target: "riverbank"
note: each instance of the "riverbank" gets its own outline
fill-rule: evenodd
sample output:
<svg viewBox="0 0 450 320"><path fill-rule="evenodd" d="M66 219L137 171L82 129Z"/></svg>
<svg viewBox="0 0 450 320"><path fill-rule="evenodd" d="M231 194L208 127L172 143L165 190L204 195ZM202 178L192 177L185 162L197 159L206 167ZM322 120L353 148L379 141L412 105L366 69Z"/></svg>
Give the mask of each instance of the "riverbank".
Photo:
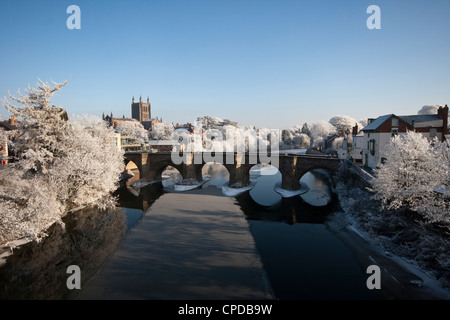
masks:
<svg viewBox="0 0 450 320"><path fill-rule="evenodd" d="M385 265L386 277L401 286L392 292L393 296L403 299L450 299L449 285L450 281L450 243L447 235L433 225L425 223L406 210L389 211L381 209L381 204L373 198L370 189L370 181L361 175L360 169L348 163L340 168L336 177L337 182L335 190L338 196L344 221L335 222L334 226L343 225L348 226L343 228L337 228L341 236L346 239L350 231L359 236L346 241L358 254L359 250L355 244L359 244L365 250L370 250L372 264L379 263Z"/></svg>
<svg viewBox="0 0 450 320"><path fill-rule="evenodd" d="M450 299L450 291L442 288L441 283L408 261L403 258L386 251L379 243L373 241L369 235L358 227L347 213L342 212L331 215L326 223L330 230L354 252L355 257L362 266L376 265L380 267L381 273L381 295L383 299L414 300L446 300Z"/></svg>

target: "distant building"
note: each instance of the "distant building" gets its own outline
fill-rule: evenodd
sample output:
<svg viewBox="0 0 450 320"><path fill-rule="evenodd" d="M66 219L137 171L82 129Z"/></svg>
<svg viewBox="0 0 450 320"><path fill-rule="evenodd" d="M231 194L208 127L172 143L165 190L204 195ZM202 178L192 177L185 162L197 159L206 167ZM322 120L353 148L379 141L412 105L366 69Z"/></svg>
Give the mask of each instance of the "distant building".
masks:
<svg viewBox="0 0 450 320"><path fill-rule="evenodd" d="M375 119L369 119L369 124L362 129L364 134L362 143L363 147L363 165L373 168L376 168L378 164L385 161L384 149L394 135L403 134L409 131L413 131L418 132L430 140L436 138L441 141L444 141L448 135L448 106L438 108L437 114L427 115L419 115L397 116L394 114L383 115Z"/></svg>
<svg viewBox="0 0 450 320"><path fill-rule="evenodd" d="M195 132L194 131L194 128L191 123L187 122L189 123L183 124L180 125L178 122L175 126L174 124L174 130L183 129L184 129L190 132L191 133Z"/></svg>
<svg viewBox="0 0 450 320"><path fill-rule="evenodd" d="M10 120L0 121L0 130L9 131L17 129L17 126L18 122L15 116L10 116L9 119Z"/></svg>
<svg viewBox="0 0 450 320"><path fill-rule="evenodd" d="M145 129L149 131L153 131L154 126L158 123L162 123L162 117L161 119L157 118L152 118L152 119L145 121L141 122Z"/></svg>
<svg viewBox="0 0 450 320"><path fill-rule="evenodd" d="M162 118L157 118L159 117L153 118L151 116L151 104L148 96L147 102L143 102L141 97L139 98L139 102L135 102L135 98L133 96L131 106L131 118L126 118L124 114L122 118L115 118L112 113L109 115L103 115L103 120L107 122L109 126L115 128L119 126L126 121L136 121L140 122L147 131L152 131L156 123L162 123Z"/></svg>
<svg viewBox="0 0 450 320"><path fill-rule="evenodd" d="M353 127L352 136L352 143L349 156L355 163L362 164L363 160L364 138L364 132L358 128L358 124L357 124Z"/></svg>
<svg viewBox="0 0 450 320"><path fill-rule="evenodd" d="M149 97L147 97L147 101L145 104L142 100L142 97L139 98L139 102L135 102L134 96L132 99L131 108L131 117L136 120L140 122L149 121L151 118L151 105L149 99Z"/></svg>
<svg viewBox="0 0 450 320"><path fill-rule="evenodd" d="M136 138L127 136L120 135L120 148L126 152L133 151L142 151L142 146L141 144Z"/></svg>
<svg viewBox="0 0 450 320"><path fill-rule="evenodd" d="M135 119L129 118L125 118L125 116L124 116L121 118L117 118L113 117L113 113L111 111L111 114L105 116L103 113L102 119L108 123L108 125L114 128L118 127L119 126L124 122L129 121L136 121Z"/></svg>
<svg viewBox="0 0 450 320"><path fill-rule="evenodd" d="M155 152L170 152L173 150L179 149L180 144L176 141L170 140L151 140L150 139L149 144L152 150L155 150Z"/></svg>
<svg viewBox="0 0 450 320"><path fill-rule="evenodd" d="M9 140L6 133L8 131L16 130L18 122L15 116L10 116L9 119L10 120L0 121L0 160L2 165L6 165L12 158L12 150L9 148L8 143L9 145Z"/></svg>

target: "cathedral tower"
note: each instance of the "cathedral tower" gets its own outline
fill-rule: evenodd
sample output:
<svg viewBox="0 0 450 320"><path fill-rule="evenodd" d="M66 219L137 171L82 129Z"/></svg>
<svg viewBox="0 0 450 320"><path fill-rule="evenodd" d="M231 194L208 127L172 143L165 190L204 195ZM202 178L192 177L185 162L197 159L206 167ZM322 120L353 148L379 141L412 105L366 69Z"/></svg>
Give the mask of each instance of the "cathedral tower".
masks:
<svg viewBox="0 0 450 320"><path fill-rule="evenodd" d="M142 97L139 98L139 102L135 102L134 96L132 99L131 108L131 114L133 119L135 119L140 122L145 121L147 121L151 119L151 105L148 97L146 103L142 101Z"/></svg>

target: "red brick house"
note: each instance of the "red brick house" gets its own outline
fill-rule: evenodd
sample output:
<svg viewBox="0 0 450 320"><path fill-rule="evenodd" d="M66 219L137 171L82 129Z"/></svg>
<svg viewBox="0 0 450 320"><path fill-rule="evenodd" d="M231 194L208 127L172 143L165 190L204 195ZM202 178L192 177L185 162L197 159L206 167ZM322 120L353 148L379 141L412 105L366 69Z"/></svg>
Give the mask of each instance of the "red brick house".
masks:
<svg viewBox="0 0 450 320"><path fill-rule="evenodd" d="M389 143L392 135L403 134L409 131L413 131L418 132L430 140L436 138L443 142L448 135L448 106L438 108L437 114L425 115L416 115L398 116L394 114L383 115L375 119L369 119L369 124L362 129L364 133L363 142L363 164L369 167L374 168L385 159L383 152L385 146Z"/></svg>

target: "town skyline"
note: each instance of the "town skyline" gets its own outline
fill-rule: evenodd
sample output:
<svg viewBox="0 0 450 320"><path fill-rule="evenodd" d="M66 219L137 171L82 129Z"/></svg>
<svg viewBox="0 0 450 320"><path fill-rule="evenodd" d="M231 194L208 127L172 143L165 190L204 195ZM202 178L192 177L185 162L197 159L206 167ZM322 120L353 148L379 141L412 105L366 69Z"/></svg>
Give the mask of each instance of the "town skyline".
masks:
<svg viewBox="0 0 450 320"><path fill-rule="evenodd" d="M358 120L394 112L399 115L416 113L424 105L449 103L450 64L448 60L450 25L446 15L450 8L448 1L436 1L432 4L419 0L404 3L388 1L337 2L333 1L287 1L282 4L271 1L261 3L256 1L219 3L214 1L160 2L132 1L120 4L101 1L79 1L74 3L67 1L19 1L2 3L0 17L1 40L8 44L0 54L0 98L35 85L39 78L47 82L69 80L68 85L51 100L56 105L65 108L70 115L87 113L101 116L103 112L129 116L131 97L150 97L154 115L169 123L190 123L205 115L236 121L241 125L281 129L304 123L327 121L335 115L346 115ZM80 7L81 30L69 30L65 24L70 15L65 11L72 3ZM370 30L365 23L370 16L366 11L374 3L381 9L381 30ZM1 107L3 121L9 114Z"/></svg>

